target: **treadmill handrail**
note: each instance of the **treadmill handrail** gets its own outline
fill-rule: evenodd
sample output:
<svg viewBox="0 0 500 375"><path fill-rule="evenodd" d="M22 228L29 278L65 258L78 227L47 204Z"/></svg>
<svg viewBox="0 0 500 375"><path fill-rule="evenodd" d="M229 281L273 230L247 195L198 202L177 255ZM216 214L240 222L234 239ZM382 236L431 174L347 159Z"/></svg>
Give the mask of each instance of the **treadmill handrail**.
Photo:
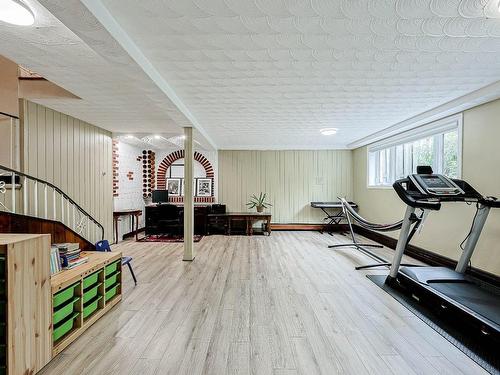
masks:
<svg viewBox="0 0 500 375"><path fill-rule="evenodd" d="M500 208L500 200L496 200L498 199L494 197L484 197L479 200L479 203L487 207L496 208Z"/></svg>
<svg viewBox="0 0 500 375"><path fill-rule="evenodd" d="M410 183L409 178L404 178L394 182L393 187L396 192L400 198L407 205L415 208L419 208L431 210L436 210L436 211L441 209L441 203L438 201L424 200L420 199L416 199L409 194L407 192L403 185Z"/></svg>

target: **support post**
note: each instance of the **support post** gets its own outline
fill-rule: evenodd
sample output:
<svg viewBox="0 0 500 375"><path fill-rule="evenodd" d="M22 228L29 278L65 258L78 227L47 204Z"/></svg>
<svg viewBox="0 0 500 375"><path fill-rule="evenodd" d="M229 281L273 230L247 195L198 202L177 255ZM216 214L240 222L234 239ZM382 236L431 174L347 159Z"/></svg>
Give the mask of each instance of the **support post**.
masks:
<svg viewBox="0 0 500 375"><path fill-rule="evenodd" d="M183 261L191 261L195 259L193 238L194 232L194 203L193 180L194 174L193 163L194 159L193 144L193 128L184 128L184 206L184 250Z"/></svg>
<svg viewBox="0 0 500 375"><path fill-rule="evenodd" d="M12 201L12 213L16 213L16 187L15 178L16 176L14 172L12 172L11 179L12 177L11 183L12 196L11 194Z"/></svg>

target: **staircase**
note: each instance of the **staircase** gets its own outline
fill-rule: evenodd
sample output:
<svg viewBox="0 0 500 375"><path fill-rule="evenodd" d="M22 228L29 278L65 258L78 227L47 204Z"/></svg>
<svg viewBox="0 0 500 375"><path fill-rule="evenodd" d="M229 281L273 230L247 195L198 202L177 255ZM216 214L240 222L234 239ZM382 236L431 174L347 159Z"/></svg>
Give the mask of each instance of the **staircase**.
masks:
<svg viewBox="0 0 500 375"><path fill-rule="evenodd" d="M95 242L104 239L104 227L79 205L59 188L49 182L14 170L4 166L0 165L0 231L16 233L52 233L52 242L79 242L83 245L82 249L91 250Z"/></svg>

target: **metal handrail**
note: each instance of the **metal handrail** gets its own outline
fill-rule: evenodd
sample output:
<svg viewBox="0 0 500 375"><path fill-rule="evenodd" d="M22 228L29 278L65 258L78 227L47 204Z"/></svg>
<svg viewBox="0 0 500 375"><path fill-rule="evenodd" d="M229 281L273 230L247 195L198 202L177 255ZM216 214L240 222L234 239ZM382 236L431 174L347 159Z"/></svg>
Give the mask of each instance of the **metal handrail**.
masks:
<svg viewBox="0 0 500 375"><path fill-rule="evenodd" d="M13 173L14 175L18 175L27 178L36 182L44 184L48 186L61 195L77 208L79 212L83 213L87 218L97 225L101 232L101 239L104 239L104 227L87 212L76 202L63 191L61 189L49 182L41 179L13 169L0 165L0 170L1 170ZM15 180L10 182L15 186Z"/></svg>
<svg viewBox="0 0 500 375"><path fill-rule="evenodd" d="M0 115L3 115L7 117L13 118L19 120L19 118L20 117L13 115L3 112L0 111Z"/></svg>

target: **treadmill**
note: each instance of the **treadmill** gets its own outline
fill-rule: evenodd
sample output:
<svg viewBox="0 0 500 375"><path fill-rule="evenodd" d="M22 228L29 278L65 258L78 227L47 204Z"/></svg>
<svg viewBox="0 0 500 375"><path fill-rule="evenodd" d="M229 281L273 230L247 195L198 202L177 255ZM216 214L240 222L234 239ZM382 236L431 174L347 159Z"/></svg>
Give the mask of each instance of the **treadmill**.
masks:
<svg viewBox="0 0 500 375"><path fill-rule="evenodd" d="M492 197L484 197L463 180L451 179L439 174L433 174L431 167L418 167L417 173L395 182L393 186L399 197L406 203L407 207L396 249L386 284L393 287L402 287L416 299L434 309L451 316L471 329L495 340L500 340L500 294L498 288L475 280L465 274L466 270L479 238L491 208L500 208L500 201ZM408 244L412 216L416 209L431 211L436 211L440 210L442 202L462 202L476 204L477 210L470 232L455 270L444 267L418 266L401 266L401 260L405 249Z"/></svg>

